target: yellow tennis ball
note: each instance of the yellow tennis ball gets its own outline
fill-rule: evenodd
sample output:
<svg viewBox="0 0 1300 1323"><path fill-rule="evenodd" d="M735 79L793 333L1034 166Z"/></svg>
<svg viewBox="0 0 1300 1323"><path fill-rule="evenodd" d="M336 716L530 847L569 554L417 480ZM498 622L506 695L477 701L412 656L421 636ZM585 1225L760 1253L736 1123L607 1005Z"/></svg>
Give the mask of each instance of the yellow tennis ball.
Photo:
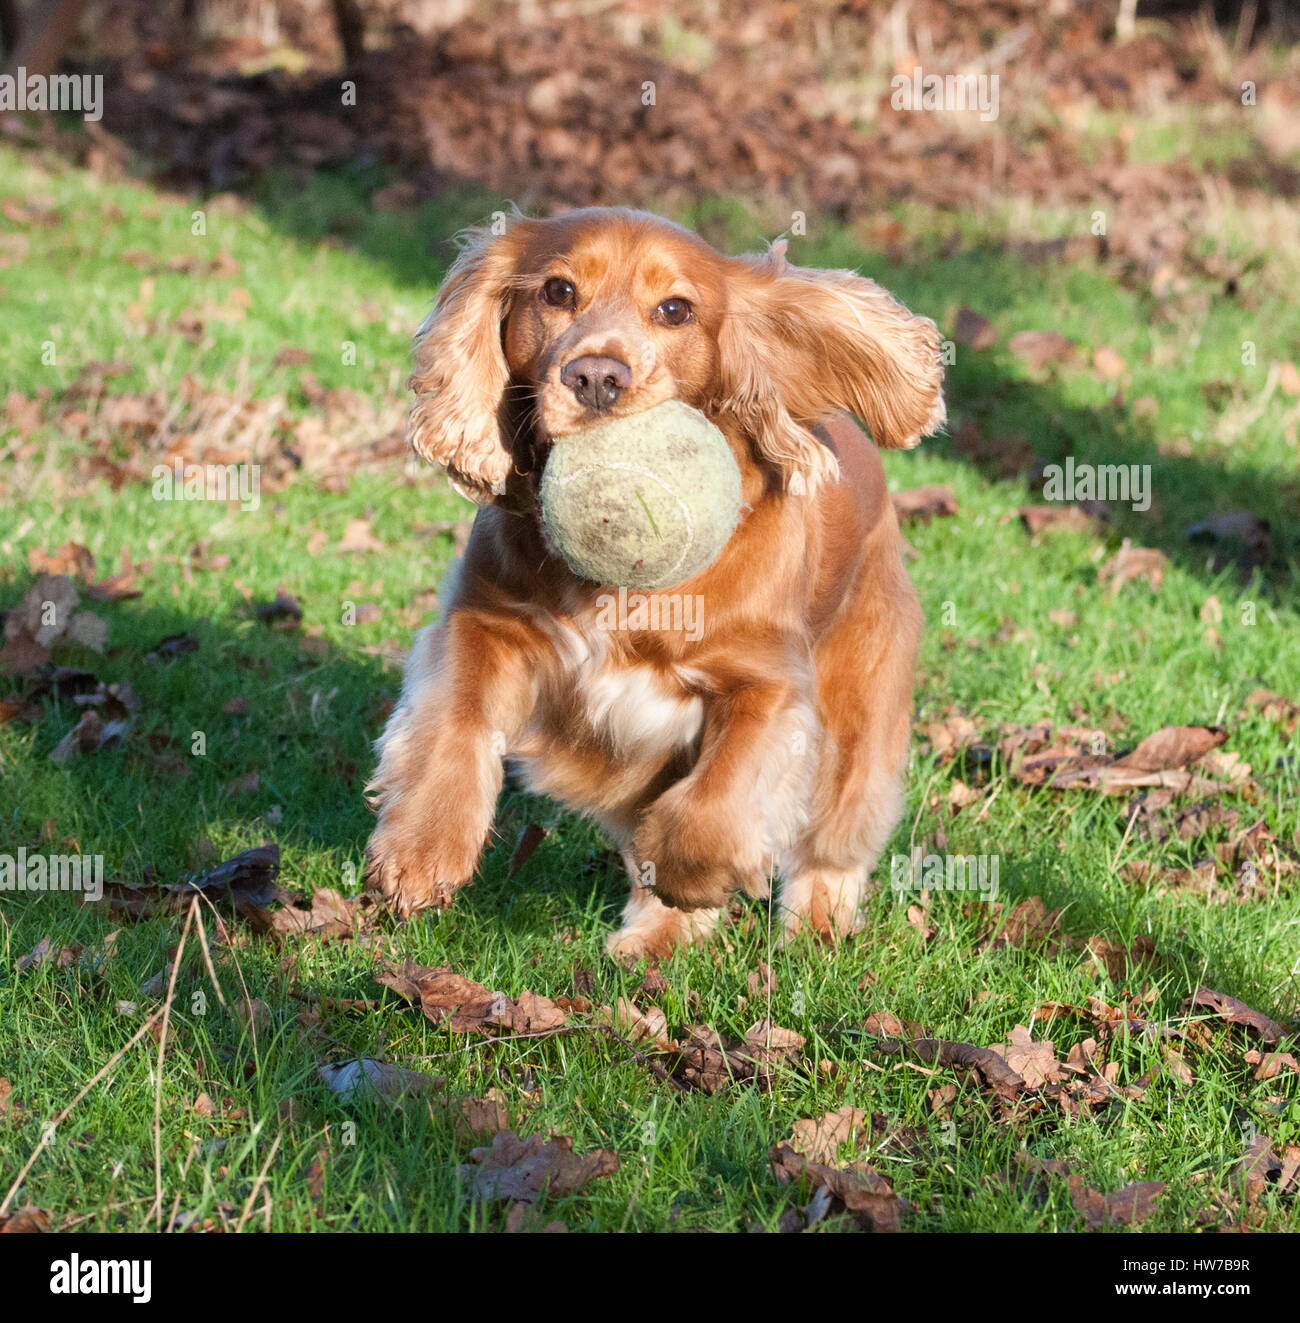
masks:
<svg viewBox="0 0 1300 1323"><path fill-rule="evenodd" d="M723 434L700 412L675 399L639 413L602 422L554 440L540 486L541 516L552 543L575 573L596 583L633 588L657 588L679 583L701 572L717 558L736 527L740 515L741 474Z"/></svg>

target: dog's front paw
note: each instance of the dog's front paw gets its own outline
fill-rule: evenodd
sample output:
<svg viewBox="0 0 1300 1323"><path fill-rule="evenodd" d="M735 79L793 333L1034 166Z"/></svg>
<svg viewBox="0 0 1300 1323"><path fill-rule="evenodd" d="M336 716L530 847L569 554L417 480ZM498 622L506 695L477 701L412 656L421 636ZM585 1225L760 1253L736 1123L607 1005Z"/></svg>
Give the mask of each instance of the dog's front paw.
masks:
<svg viewBox="0 0 1300 1323"><path fill-rule="evenodd" d="M449 852L443 843L429 837L428 832L415 829L398 821L384 820L376 829L366 849L366 890L380 896L394 913L404 919L420 909L449 906L456 891L472 879L477 854Z"/></svg>
<svg viewBox="0 0 1300 1323"><path fill-rule="evenodd" d="M725 799L705 794L689 777L667 790L650 807L635 833L633 850L645 881L663 903L684 910L721 907L737 889L755 897L767 894L771 859L762 835L753 822Z"/></svg>
<svg viewBox="0 0 1300 1323"><path fill-rule="evenodd" d="M634 842L634 852L643 882L663 904L682 910L721 907L742 882L736 866L737 858L717 835L711 840L691 823L688 802L669 791L650 811L637 831Z"/></svg>

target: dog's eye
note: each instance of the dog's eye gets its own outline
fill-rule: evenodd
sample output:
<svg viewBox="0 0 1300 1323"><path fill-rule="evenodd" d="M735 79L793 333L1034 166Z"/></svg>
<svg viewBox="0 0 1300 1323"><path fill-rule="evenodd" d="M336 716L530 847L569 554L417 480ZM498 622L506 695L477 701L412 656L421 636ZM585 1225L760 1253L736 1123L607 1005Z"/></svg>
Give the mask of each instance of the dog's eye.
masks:
<svg viewBox="0 0 1300 1323"><path fill-rule="evenodd" d="M544 284L541 292L543 301L552 306L571 309L576 307L577 293L575 286L569 280L559 277L548 279Z"/></svg>
<svg viewBox="0 0 1300 1323"><path fill-rule="evenodd" d="M678 297L670 297L659 304L655 311L656 319L669 326L679 326L684 324L692 318L692 306L686 299Z"/></svg>

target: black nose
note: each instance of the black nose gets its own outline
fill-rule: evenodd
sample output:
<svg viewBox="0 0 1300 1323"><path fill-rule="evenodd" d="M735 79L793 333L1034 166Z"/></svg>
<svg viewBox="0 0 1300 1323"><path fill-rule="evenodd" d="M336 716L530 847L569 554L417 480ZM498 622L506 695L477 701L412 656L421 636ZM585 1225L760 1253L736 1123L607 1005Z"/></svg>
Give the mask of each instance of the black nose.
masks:
<svg viewBox="0 0 1300 1323"><path fill-rule="evenodd" d="M606 356L584 355L568 363L561 372L561 383L572 391L579 402L589 409L602 412L610 408L625 389L631 385L632 376L630 368L619 360Z"/></svg>

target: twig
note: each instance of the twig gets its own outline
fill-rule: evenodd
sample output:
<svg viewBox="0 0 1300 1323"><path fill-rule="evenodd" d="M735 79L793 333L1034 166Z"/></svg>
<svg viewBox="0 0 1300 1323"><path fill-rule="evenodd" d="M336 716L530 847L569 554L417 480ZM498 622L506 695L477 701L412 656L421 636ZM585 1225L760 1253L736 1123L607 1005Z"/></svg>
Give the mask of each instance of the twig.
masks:
<svg viewBox="0 0 1300 1323"><path fill-rule="evenodd" d="M244 997L252 1043L255 1067L260 1071L256 1026L256 1018L253 1012L252 1000L236 953L232 945L231 953ZM207 896L200 891L194 894L206 903L220 923L220 914Z"/></svg>
<svg viewBox="0 0 1300 1323"><path fill-rule="evenodd" d="M224 1008L226 1004L222 989L216 975L208 945L204 926L201 922L196 929L206 967L219 1003Z"/></svg>
<svg viewBox="0 0 1300 1323"><path fill-rule="evenodd" d="M268 1170L281 1142L282 1134L277 1134L261 1170L258 1175L240 1218L235 1228L236 1233L242 1230L252 1210L252 1206L257 1194L264 1182Z"/></svg>
<svg viewBox="0 0 1300 1323"><path fill-rule="evenodd" d="M161 1100L164 1057L171 1010L177 978L181 965L186 941L191 924L197 911L197 898L188 908L171 973L162 1013L162 1023L158 1047L157 1072L155 1086L154 1131L155 1185L155 1202L149 1213L155 1217L160 1230L163 1210L162 1159L161 1150Z"/></svg>
<svg viewBox="0 0 1300 1323"><path fill-rule="evenodd" d="M1114 874L1118 860L1130 835L1133 825L1140 811L1136 807L1129 816L1123 836L1110 863L1109 873Z"/></svg>
<svg viewBox="0 0 1300 1323"><path fill-rule="evenodd" d="M184 1182L193 1158L198 1152L200 1145L199 1141L195 1141L186 1157L178 1183L176 1196L167 1225L169 1231L174 1227L183 1193Z"/></svg>
<svg viewBox="0 0 1300 1323"><path fill-rule="evenodd" d="M51 1124L55 1130L66 1119L77 1104L113 1067L138 1040L148 1033L162 1012L155 1012L78 1093L55 1117ZM44 1135L14 1180L0 1205L0 1217L6 1213L15 1194L45 1144Z"/></svg>

